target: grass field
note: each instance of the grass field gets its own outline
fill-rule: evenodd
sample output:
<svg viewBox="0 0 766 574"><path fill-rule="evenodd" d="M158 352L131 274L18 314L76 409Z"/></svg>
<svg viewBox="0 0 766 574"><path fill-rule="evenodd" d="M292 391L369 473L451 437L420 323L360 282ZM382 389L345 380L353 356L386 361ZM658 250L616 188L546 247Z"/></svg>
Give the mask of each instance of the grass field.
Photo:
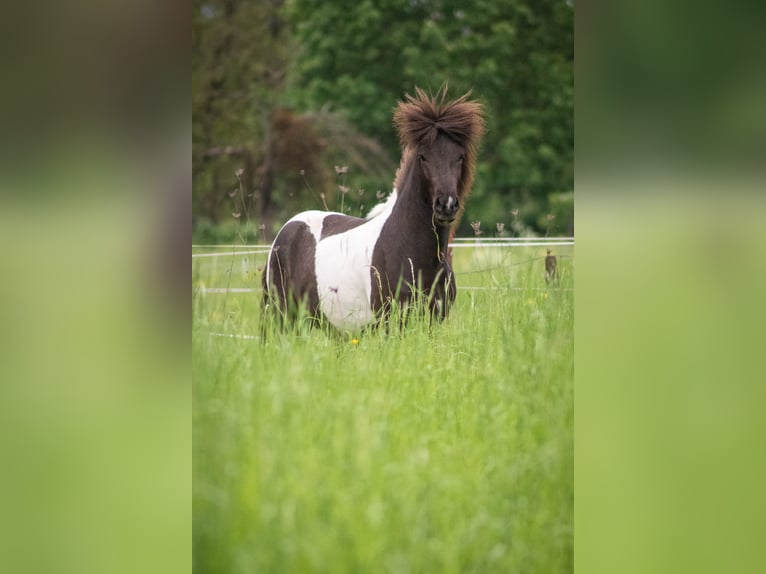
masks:
<svg viewBox="0 0 766 574"><path fill-rule="evenodd" d="M264 254L193 258L193 560L196 573L414 572L570 572L573 565L573 248L558 246L560 287L548 289L543 277L543 247L503 249L455 249L458 297L447 321L432 328L417 320L402 334L328 335L323 330L269 334L267 343L258 340L260 292L220 293L205 289L257 287Z"/></svg>

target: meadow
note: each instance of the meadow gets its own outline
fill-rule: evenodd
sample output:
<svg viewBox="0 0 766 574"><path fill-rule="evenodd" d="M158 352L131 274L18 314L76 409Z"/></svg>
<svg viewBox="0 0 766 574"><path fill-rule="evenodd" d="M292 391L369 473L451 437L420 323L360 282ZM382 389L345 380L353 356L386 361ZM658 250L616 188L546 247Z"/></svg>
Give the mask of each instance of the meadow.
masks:
<svg viewBox="0 0 766 574"><path fill-rule="evenodd" d="M260 267L265 261L264 253L193 258L193 569L199 573L306 572L477 572L571 572L573 568L573 262L573 246L553 247L558 256L559 284L550 287L544 280L543 247L454 249L458 296L447 321L434 325L415 318L403 332L329 333L321 329L270 330L265 341L260 339ZM193 247L194 254L231 250Z"/></svg>

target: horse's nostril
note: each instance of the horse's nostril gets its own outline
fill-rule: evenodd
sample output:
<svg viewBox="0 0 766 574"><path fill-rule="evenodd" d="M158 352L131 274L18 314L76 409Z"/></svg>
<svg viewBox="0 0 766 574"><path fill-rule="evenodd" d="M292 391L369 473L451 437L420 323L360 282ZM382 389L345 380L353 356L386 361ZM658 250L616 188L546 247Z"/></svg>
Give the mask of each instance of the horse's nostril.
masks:
<svg viewBox="0 0 766 574"><path fill-rule="evenodd" d="M459 203L455 197L451 196L446 198L442 198L440 197L436 199L435 206L438 210L443 211L454 211L458 209Z"/></svg>

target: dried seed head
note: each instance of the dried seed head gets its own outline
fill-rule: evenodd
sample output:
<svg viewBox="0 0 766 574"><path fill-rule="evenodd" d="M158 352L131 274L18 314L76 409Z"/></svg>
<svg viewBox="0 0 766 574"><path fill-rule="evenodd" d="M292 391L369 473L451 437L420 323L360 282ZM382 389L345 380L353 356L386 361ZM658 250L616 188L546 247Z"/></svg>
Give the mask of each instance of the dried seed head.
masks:
<svg viewBox="0 0 766 574"><path fill-rule="evenodd" d="M334 166L336 174L341 175L346 174L348 171L348 166L336 166L338 165Z"/></svg>
<svg viewBox="0 0 766 574"><path fill-rule="evenodd" d="M244 172L243 168L238 168L235 172L236 177L240 180L244 173Z"/></svg>

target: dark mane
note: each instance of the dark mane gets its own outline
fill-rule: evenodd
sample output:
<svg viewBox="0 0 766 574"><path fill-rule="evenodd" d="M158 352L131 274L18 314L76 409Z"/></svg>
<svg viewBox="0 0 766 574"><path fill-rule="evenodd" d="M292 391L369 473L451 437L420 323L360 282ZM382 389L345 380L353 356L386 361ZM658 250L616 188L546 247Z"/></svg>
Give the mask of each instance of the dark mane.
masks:
<svg viewBox="0 0 766 574"><path fill-rule="evenodd" d="M406 167L412 159L414 150L423 144L432 144L440 132L466 148L466 157L458 193L463 199L470 190L473 181L477 146L485 128L482 105L478 102L469 100L471 91L452 101L446 101L447 89L446 84L434 96L428 96L422 89L415 87L415 98L407 93L405 102L400 102L395 109L393 122L398 132L403 152L400 166L397 172L394 185L400 190Z"/></svg>

